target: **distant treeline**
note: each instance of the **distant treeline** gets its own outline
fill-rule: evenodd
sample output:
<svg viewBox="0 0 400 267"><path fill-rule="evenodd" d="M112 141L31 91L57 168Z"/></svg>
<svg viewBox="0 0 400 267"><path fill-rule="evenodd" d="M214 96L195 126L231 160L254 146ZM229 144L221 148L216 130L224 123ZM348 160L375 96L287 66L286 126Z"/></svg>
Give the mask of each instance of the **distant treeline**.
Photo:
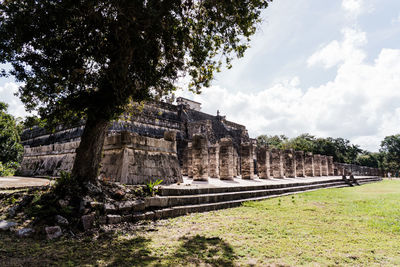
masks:
<svg viewBox="0 0 400 267"><path fill-rule="evenodd" d="M361 149L358 145L352 144L349 140L342 138L334 138L330 137L324 138L318 138L312 135L305 133L293 138L289 138L284 135L261 135L257 137L257 143L259 146L263 145L267 145L272 148L287 149L291 149L325 155L333 156L335 162L356 164L383 169L387 172L389 171L394 174L398 174L400 167L400 134L385 137L381 144L380 152L371 152Z"/></svg>

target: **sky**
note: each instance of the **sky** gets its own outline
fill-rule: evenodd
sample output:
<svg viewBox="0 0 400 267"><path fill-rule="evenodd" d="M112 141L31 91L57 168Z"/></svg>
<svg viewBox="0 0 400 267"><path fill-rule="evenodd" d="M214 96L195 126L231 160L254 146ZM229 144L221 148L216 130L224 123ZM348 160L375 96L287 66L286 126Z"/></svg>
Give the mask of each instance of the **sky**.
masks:
<svg viewBox="0 0 400 267"><path fill-rule="evenodd" d="M250 136L254 138L261 134L275 135L282 134L293 137L303 133L308 133L320 137L344 137L368 151L378 151L382 140L386 136L400 133L400 43L400 0L335 0L331 1L311 0L274 0L262 15L263 21L259 28L243 58L233 61L233 69L224 69L217 76L211 87L203 89L199 96L183 90L176 94L202 103L202 111L215 115L218 109L229 120L246 125ZM23 105L14 95L18 87L11 77L0 81L0 100L9 104L9 112L16 116L26 116Z"/></svg>

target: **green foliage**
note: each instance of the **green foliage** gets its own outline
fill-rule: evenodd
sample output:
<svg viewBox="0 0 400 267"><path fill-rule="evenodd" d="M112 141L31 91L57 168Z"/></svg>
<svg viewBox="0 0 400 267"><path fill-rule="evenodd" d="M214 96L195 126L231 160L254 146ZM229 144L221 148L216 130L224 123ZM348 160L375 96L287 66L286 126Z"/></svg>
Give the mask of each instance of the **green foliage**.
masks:
<svg viewBox="0 0 400 267"><path fill-rule="evenodd" d="M284 135L277 135L273 136L269 135L261 135L257 137L257 145L260 146L268 146L272 148L276 148L283 149L284 145L288 140L288 139L289 138Z"/></svg>
<svg viewBox="0 0 400 267"><path fill-rule="evenodd" d="M19 166L19 163L15 162L8 162L4 164L1 161L0 163L0 177L3 176L12 176L14 175L16 171Z"/></svg>
<svg viewBox="0 0 400 267"><path fill-rule="evenodd" d="M20 143L20 132L21 130L17 123L16 119L11 115L7 113L8 105L0 101L0 163L2 163L0 166L0 176L13 174L18 164L22 158L23 147Z"/></svg>
<svg viewBox="0 0 400 267"><path fill-rule="evenodd" d="M261 10L268 6L269 0L219 1L193 1L189 0L173 1L39 1L20 0L22 1L2 1L0 5L0 63L10 62L13 67L10 74L15 76L18 81L25 82L20 88L19 94L29 111L37 109L42 117L47 119L49 123L54 122L76 120L89 113L105 119L116 118L124 109L131 99L139 101L164 95L176 89L175 81L184 74L191 78L190 84L192 89L199 92L202 86L208 86L213 78L215 72L219 71L224 61L229 66L233 57L242 57L260 20Z"/></svg>
<svg viewBox="0 0 400 267"><path fill-rule="evenodd" d="M146 192L150 194L151 196L155 196L153 195L157 194L158 190L157 186L161 184L164 181L160 179L157 180L153 182L150 181L150 182L146 184Z"/></svg>
<svg viewBox="0 0 400 267"><path fill-rule="evenodd" d="M395 175L397 176L399 175L400 167L400 134L395 135L387 136L386 136L382 142L381 143L381 147L380 151L382 155L383 160L382 161L383 168Z"/></svg>
<svg viewBox="0 0 400 267"><path fill-rule="evenodd" d="M12 67L10 71L3 69L0 75L13 75L20 83L19 96L28 111L37 110L40 117L46 119L47 126L74 124L86 118L85 129L83 133L73 169L73 174L81 180L94 180L97 176L105 132L110 121L119 117L126 110L128 103L152 99L158 99L175 91L177 80L184 76L189 78L189 89L199 94L202 87L209 86L211 81L224 64L229 68L234 57L242 57L261 19L261 11L268 6L270 0L215 1L211 0L196 1L188 0L158 1L70 1L40 1L20 0L20 1L0 1L0 63L9 63ZM85 166L77 162L88 162Z"/></svg>
<svg viewBox="0 0 400 267"><path fill-rule="evenodd" d="M258 145L266 145L273 148L284 149L292 149L300 151L311 152L315 154L321 154L331 156L333 156L335 162L356 163L357 156L362 152L358 145L351 144L349 140L341 138L317 138L307 133L298 136L290 139L284 135L276 136L261 135L257 137L257 141Z"/></svg>

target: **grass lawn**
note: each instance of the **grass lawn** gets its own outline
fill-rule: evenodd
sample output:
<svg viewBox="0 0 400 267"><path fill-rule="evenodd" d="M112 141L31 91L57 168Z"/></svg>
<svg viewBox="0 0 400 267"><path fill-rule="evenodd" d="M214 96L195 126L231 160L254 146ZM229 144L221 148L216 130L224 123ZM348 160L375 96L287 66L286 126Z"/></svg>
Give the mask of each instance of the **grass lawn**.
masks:
<svg viewBox="0 0 400 267"><path fill-rule="evenodd" d="M0 266L11 266L15 265L34 266L48 265L69 266L94 266L171 265L208 265L229 266L234 265L311 266L344 265L355 266L391 266L400 265L400 180L386 180L382 182L357 187L336 189L324 189L311 192L271 199L259 202L246 202L242 207L197 214L151 223L143 224L134 231L76 239L65 239L54 241L27 239L20 239L9 233L0 233Z"/></svg>

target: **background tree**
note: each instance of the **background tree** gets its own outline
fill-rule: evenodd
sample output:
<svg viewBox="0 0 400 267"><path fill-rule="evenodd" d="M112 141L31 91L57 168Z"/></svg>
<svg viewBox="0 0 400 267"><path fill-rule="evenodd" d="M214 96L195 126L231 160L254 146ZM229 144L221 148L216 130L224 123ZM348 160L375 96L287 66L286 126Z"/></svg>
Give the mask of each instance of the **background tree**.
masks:
<svg viewBox="0 0 400 267"><path fill-rule="evenodd" d="M275 136L269 135L261 135L257 137L257 145L259 146L263 146L265 145L272 148L277 148L281 149L283 148L285 143L288 141L288 137L287 137L284 135L273 135Z"/></svg>
<svg viewBox="0 0 400 267"><path fill-rule="evenodd" d="M241 57L248 46L250 36L255 33L261 10L268 6L269 0L242 0L226 1L200 0L134 1L130 0L104 1L83 0L79 1L66 0L62 1L51 0L41 1L22 0L18 1L2 1L0 5L0 63L10 62L13 68L9 73L15 76L18 82L24 83L19 90L19 95L28 110L35 110L51 125L70 123L85 118L85 127L71 174L81 183L96 179L101 158L101 153L107 129L110 121L117 118L124 110L130 101L139 101L157 98L176 89L175 84L179 77L190 76L190 89L199 93L201 86L209 86L215 72L220 70L224 61L229 68L233 56Z"/></svg>
<svg viewBox="0 0 400 267"><path fill-rule="evenodd" d="M395 135L387 136L386 136L382 142L381 143L381 147L380 151L383 155L383 163L382 163L385 170L392 172L392 174L398 175L398 174L400 170L400 134Z"/></svg>
<svg viewBox="0 0 400 267"><path fill-rule="evenodd" d="M23 148L20 142L20 133L21 129L18 124L15 118L11 115L7 113L8 104L0 102L0 176L12 174L17 167L20 161L22 156Z"/></svg>

